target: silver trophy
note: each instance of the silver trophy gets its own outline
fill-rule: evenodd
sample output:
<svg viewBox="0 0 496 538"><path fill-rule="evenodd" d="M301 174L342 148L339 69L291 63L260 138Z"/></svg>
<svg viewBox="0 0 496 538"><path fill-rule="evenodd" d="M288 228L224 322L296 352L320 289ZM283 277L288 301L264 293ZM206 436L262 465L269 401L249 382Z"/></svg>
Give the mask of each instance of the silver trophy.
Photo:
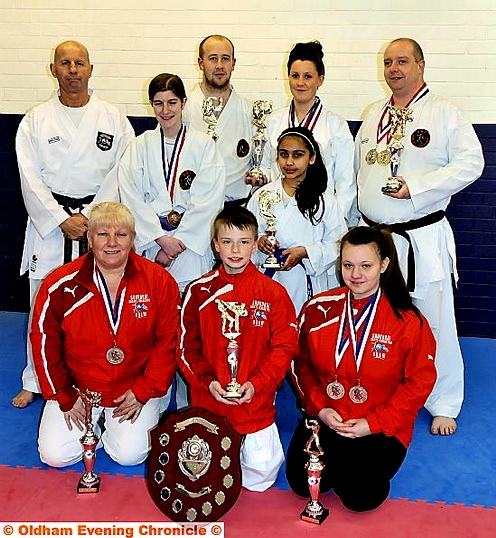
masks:
<svg viewBox="0 0 496 538"><path fill-rule="evenodd" d="M388 145L388 149L390 156L390 162L391 176L388 178L385 186L381 188L383 193L396 193L401 189L402 185L401 181L397 178L401 153L404 147L401 140L405 135L406 123L413 120L413 114L411 109L399 109L389 104L389 111L391 118L391 141Z"/></svg>
<svg viewBox="0 0 496 538"><path fill-rule="evenodd" d="M94 469L96 456L96 449L99 438L94 432L92 420L92 411L93 407L99 407L101 402L102 397L101 393L88 390L87 388L84 392L75 387L85 407L85 426L86 430L84 434L80 439L83 450L83 460L85 471L78 482L77 493L99 493L101 479L94 473Z"/></svg>
<svg viewBox="0 0 496 538"><path fill-rule="evenodd" d="M276 237L275 239L276 230L275 226L276 218L272 212L272 207L281 202L281 194L279 190L268 189L260 192L258 201L260 216L266 221L267 225L266 233L268 240L272 245L276 245ZM263 264L262 262L262 267L266 269L270 268L275 269L280 269L283 264L277 260L274 254L270 254L267 258Z"/></svg>
<svg viewBox="0 0 496 538"><path fill-rule="evenodd" d="M223 107L223 97L205 97L203 101L202 107L203 121L208 125L206 134L212 137L215 142L218 137L215 130L218 122L218 116L215 114L221 112Z"/></svg>
<svg viewBox="0 0 496 538"><path fill-rule="evenodd" d="M227 393L223 398L241 398L243 394L240 391L241 386L237 379L239 355L239 346L235 339L241 334L239 326L239 317L245 317L249 314L246 309L245 303L229 302L216 299L216 303L221 314L222 326L222 333L229 341L227 347L227 360L231 379L225 387Z"/></svg>
<svg viewBox="0 0 496 538"><path fill-rule="evenodd" d="M249 172L249 178L258 181L263 179L263 173L260 167L262 162L264 149L267 139L265 135L266 125L264 121L266 117L272 113L272 102L265 100L256 100L253 104L253 108L252 113L253 123L256 128L256 132L253 138L253 155L252 155L254 166ZM251 181L247 178L247 182L251 183Z"/></svg>
<svg viewBox="0 0 496 538"><path fill-rule="evenodd" d="M300 517L302 520L320 525L326 519L329 514L329 510L323 507L319 500L321 475L325 466L319 459L324 453L320 445L319 434L320 426L317 420L313 419L305 419L305 427L313 431L308 441L304 450L309 456L309 460L305 466L308 476L308 483L310 495L310 499ZM313 444L316 448L311 448Z"/></svg>

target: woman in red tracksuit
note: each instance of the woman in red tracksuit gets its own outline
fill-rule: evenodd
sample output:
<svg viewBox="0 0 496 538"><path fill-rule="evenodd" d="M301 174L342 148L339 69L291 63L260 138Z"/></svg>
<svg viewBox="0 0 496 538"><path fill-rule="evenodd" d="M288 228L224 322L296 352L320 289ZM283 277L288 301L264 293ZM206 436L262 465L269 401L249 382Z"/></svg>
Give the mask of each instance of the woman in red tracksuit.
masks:
<svg viewBox="0 0 496 538"><path fill-rule="evenodd" d="M292 373L307 417L318 417L320 425L321 461L325 465L321 478L321 492L333 489L345 507L355 511L364 511L376 508L388 497L390 481L402 464L412 437L415 418L431 391L436 378L434 359L436 349L435 340L428 323L413 304L400 271L395 248L390 233L384 228L357 227L346 233L341 242L341 274L346 286L316 296L305 305L300 315L299 351L292 364ZM309 455L303 451L311 434L302 419L294 433L287 454L287 478L292 489L301 496L309 497L308 478L305 467Z"/></svg>

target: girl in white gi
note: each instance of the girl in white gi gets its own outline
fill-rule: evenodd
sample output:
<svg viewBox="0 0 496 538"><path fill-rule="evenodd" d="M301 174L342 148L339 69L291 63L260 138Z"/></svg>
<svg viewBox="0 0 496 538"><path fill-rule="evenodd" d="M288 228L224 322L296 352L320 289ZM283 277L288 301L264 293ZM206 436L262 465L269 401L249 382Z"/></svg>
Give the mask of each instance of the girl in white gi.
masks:
<svg viewBox="0 0 496 538"><path fill-rule="evenodd" d="M183 82L177 75L164 73L156 76L149 84L148 95L158 123L155 130L145 132L132 142L121 159L118 170L119 190L122 202L130 208L136 219L136 251L157 262L171 273L182 292L189 283L211 269L214 261L210 243L210 230L214 217L223 206L225 183L225 174L223 160L213 140L205 134L186 126L181 119L186 100L186 94ZM176 404L179 409L187 404L186 387L178 377ZM162 410L167 409L170 392L162 404Z"/></svg>
<svg viewBox="0 0 496 538"><path fill-rule="evenodd" d="M188 283L212 269L213 257L210 245L210 231L213 218L223 206L225 182L224 164L213 140L205 134L186 126L182 121L182 112L186 102L186 93L182 80L176 75L164 73L158 75L150 82L148 93L158 124L155 130L145 132L132 142L120 161L118 172L119 188L121 199L135 215L137 233L135 250L167 268L176 280L182 293Z"/></svg>
<svg viewBox="0 0 496 538"><path fill-rule="evenodd" d="M293 97L290 106L278 110L271 115L267 124L267 141L262 164L262 168L268 179L278 172L275 165L277 138L284 129L291 127L302 126L310 129L321 148L322 156L328 175L328 191L335 196L344 216L349 223L356 224L358 215L356 209L356 180L353 173L353 139L346 121L325 108L316 93L324 81L325 73L322 45L317 41L305 43L297 43L290 52L287 67L289 87ZM354 207L353 216L349 215Z"/></svg>
<svg viewBox="0 0 496 538"><path fill-rule="evenodd" d="M304 127L288 128L280 134L277 144L277 161L281 174L279 178L256 191L247 206L256 216L259 223L260 238L258 242L258 266L265 261L266 256L274 253L283 262L282 269L274 272L273 278L285 286L298 312L304 303L316 293L329 289L327 272L335 273L335 262L338 255L337 242L346 231L346 224L334 198L327 190L327 174L318 145L310 131ZM275 244L267 234L267 222L262 216L260 202L266 196L265 192L271 192L271 197L276 201L269 209L275 219L276 237Z"/></svg>

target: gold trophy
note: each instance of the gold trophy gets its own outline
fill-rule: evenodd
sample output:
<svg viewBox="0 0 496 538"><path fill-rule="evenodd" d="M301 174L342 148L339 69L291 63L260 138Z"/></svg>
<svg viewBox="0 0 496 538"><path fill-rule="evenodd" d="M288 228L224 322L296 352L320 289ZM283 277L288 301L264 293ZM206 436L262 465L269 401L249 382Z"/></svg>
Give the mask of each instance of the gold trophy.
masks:
<svg viewBox="0 0 496 538"><path fill-rule="evenodd" d="M267 223L266 234L269 242L274 245L276 244L276 240L275 236L276 232L275 224L276 218L272 212L272 206L281 202L281 194L279 190L266 189L260 192L259 197L259 211L261 216ZM262 263L262 267L266 269L280 269L283 264L277 260L274 254L270 254L266 259L264 263Z"/></svg>
<svg viewBox="0 0 496 538"><path fill-rule="evenodd" d="M404 147L401 140L405 135L406 122L413 121L413 114L411 109L399 109L389 104L389 111L391 118L391 142L388 146L388 152L390 156L390 163L391 175L387 180L386 185L380 189L384 193L396 193L401 189L402 184L398 177L398 171L401 153Z"/></svg>
<svg viewBox="0 0 496 538"><path fill-rule="evenodd" d="M223 97L205 97L202 105L203 121L208 125L206 134L212 137L215 142L217 140L218 136L215 130L218 122L218 115L222 111L223 105Z"/></svg>
<svg viewBox="0 0 496 538"><path fill-rule="evenodd" d="M267 141L265 134L266 125L264 121L265 117L272 113L272 102L265 100L256 100L253 104L252 115L253 123L256 128L256 132L253 138L253 153L252 157L254 166L249 172L249 177L256 181L263 179L263 173L260 167L262 162L264 148ZM246 181L251 183L249 180Z"/></svg>
<svg viewBox="0 0 496 538"><path fill-rule="evenodd" d="M92 407L99 407L102 397L101 393L92 391L88 389L84 392L74 387L82 400L85 408L85 424L86 430L84 434L80 439L83 450L83 461L85 469L85 473L80 478L77 488L77 493L99 493L101 479L94 472L94 468L96 456L96 449L99 438L94 432L92 420Z"/></svg>
<svg viewBox="0 0 496 538"><path fill-rule="evenodd" d="M222 333L229 341L227 347L227 360L231 379L225 388L227 394L223 398L240 398L244 395L240 391L241 385L237 381L237 376L239 356L239 346L235 339L241 334L239 327L239 317L247 317L248 313L244 303L222 301L216 298L216 303L221 314L222 326Z"/></svg>
<svg viewBox="0 0 496 538"><path fill-rule="evenodd" d="M320 525L329 515L329 510L323 507L318 499L320 494L320 487L321 473L325 466L319 459L324 453L321 447L318 433L320 428L318 421L314 419L305 419L305 427L312 430L312 434L308 441L304 450L310 456L309 460L305 466L308 474L308 482L310 494L310 499L300 517L304 521ZM312 449L312 445L315 445L315 449Z"/></svg>

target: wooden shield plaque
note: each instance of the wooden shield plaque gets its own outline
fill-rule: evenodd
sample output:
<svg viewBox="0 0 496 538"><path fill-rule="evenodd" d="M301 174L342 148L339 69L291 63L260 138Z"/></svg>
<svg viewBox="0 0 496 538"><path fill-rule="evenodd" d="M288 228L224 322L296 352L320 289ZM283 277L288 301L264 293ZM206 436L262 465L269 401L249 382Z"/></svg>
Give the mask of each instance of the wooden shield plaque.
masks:
<svg viewBox="0 0 496 538"><path fill-rule="evenodd" d="M192 407L183 411L171 414L154 429L150 433L152 446L148 461L147 480L148 490L153 500L162 513L174 522L211 522L220 520L235 503L241 491L241 476L240 453L242 436L234 430L227 420L199 407Z"/></svg>

